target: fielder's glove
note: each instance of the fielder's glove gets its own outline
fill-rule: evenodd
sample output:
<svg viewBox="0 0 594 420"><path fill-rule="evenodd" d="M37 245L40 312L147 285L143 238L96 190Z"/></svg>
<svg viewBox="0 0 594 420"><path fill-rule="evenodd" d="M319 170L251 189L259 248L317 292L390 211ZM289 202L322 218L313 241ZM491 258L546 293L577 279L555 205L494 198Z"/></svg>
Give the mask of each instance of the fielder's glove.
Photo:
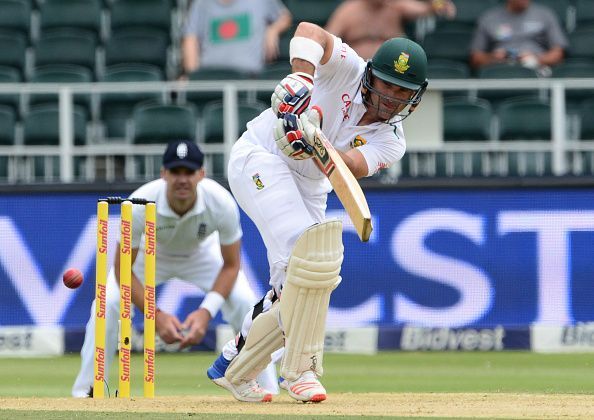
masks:
<svg viewBox="0 0 594 420"><path fill-rule="evenodd" d="M314 152L313 142L316 129L321 128L322 120L322 110L315 106L298 116L295 114L285 114L277 120L273 131L276 143L280 150L289 157L296 160L301 160L311 158Z"/></svg>
<svg viewBox="0 0 594 420"><path fill-rule="evenodd" d="M311 93L313 86L313 77L307 73L297 72L288 75L277 85L271 97L271 107L274 113L280 118L283 114L288 113L299 115L306 110L309 105L311 97Z"/></svg>

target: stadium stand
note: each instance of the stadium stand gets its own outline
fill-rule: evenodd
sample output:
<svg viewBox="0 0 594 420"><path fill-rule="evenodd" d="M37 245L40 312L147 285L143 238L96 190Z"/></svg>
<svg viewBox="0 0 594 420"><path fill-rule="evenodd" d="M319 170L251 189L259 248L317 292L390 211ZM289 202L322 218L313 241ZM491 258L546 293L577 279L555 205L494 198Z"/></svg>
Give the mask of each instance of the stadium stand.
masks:
<svg viewBox="0 0 594 420"><path fill-rule="evenodd" d="M121 141L126 135L126 125L132 114L133 109L135 105L144 101L155 101L161 99L162 95L158 93L124 93L113 93L101 95L100 104L100 118L105 130L105 137L109 140ZM164 80L163 72L157 67L149 64L129 63L108 66L102 79L103 82L155 82Z"/></svg>
<svg viewBox="0 0 594 420"><path fill-rule="evenodd" d="M332 12L337 8L341 1L339 0L285 0L285 4L292 14L294 22L306 21L318 24L323 27L326 23Z"/></svg>
<svg viewBox="0 0 594 420"><path fill-rule="evenodd" d="M54 104L41 104L30 108L23 121L24 129L24 137L23 141L25 145L58 145L60 140L59 117L59 112L58 105ZM82 107L74 104L73 109L74 145L82 145L86 143L86 127L88 119L87 111Z"/></svg>
<svg viewBox="0 0 594 420"><path fill-rule="evenodd" d="M110 13L111 30L115 31L126 28L148 28L160 30L167 34L171 32L172 12L173 8L171 2L167 0L145 0L141 1L135 0L117 0L112 3L109 11Z"/></svg>
<svg viewBox="0 0 594 420"><path fill-rule="evenodd" d="M94 82L153 82L172 81L180 74L179 49L183 18L192 0L0 0L0 86L23 82L72 84ZM499 90L465 89L444 91L444 149L423 153L410 148L400 166L402 176L443 176L447 177L548 175L552 173L551 144L551 103L545 100L550 95L550 89L511 90L503 84ZM74 145L116 145L123 148L132 144L141 155L147 145L161 144L169 136L194 136L206 146L208 163L214 174L224 175L224 135L222 91L185 91L184 83L155 92L88 92L74 94ZM500 0L454 0L459 13L452 21L428 18L411 25L407 33L423 44L430 59L428 76L431 81L482 79L538 78L535 72L522 67L505 65L486 67L473 74L467 64L471 35L478 18L486 9L501 4ZM59 145L57 93L0 93L0 147ZM594 0L532 0L553 9L567 30L570 43L566 61L552 69L552 77L561 79L594 78ZM593 139L594 88L566 90L568 137L588 146ZM296 24L303 19L323 25L341 0L285 0ZM271 88L254 92L238 91L238 131L243 130L247 121L267 107L270 99ZM294 27L280 37L280 57L262 72L258 79L276 81L289 72L289 42L294 32ZM58 157L46 156L32 160L35 177L42 180L59 179ZM189 75L189 81L246 80L244 73L215 69L203 69ZM594 173L594 153L584 150L570 152L582 160L574 174ZM0 179L7 179L10 158L0 154ZM136 157L134 174L139 176L149 168L142 157ZM532 141L530 151L516 152L512 141ZM75 172L81 177L85 174L84 158L76 157ZM490 145L509 151L479 152ZM534 152L534 141L543 141L543 151ZM448 149L469 146L466 152Z"/></svg>
<svg viewBox="0 0 594 420"><path fill-rule="evenodd" d="M32 83L90 83L93 79L93 75L88 68L73 64L59 64L57 65L48 65L36 68L33 76L31 80ZM29 98L29 105L37 105L43 103L53 103L57 104L59 98L54 94L32 94ZM90 95L74 95L74 103L83 106L88 113L91 107L91 100Z"/></svg>

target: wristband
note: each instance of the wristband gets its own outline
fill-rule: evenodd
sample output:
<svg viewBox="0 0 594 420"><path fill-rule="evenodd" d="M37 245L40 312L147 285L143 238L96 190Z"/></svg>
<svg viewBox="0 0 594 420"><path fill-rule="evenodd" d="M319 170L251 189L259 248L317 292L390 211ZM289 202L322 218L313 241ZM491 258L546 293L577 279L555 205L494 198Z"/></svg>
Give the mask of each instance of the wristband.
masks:
<svg viewBox="0 0 594 420"><path fill-rule="evenodd" d="M317 42L311 39L297 36L292 38L290 42L290 63L292 64L293 59L298 58L309 62L316 67L318 66L324 54L324 48Z"/></svg>
<svg viewBox="0 0 594 420"><path fill-rule="evenodd" d="M210 314L211 318L215 318L218 312L225 301L225 298L219 293L215 291L211 291L207 293L199 307L199 308L203 308L207 310Z"/></svg>

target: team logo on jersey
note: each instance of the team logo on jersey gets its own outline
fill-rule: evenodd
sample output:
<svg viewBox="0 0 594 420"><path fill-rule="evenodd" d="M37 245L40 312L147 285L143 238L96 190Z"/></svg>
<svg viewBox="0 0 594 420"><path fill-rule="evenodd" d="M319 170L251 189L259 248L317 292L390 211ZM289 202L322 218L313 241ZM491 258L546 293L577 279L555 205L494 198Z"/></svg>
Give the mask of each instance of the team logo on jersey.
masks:
<svg viewBox="0 0 594 420"><path fill-rule="evenodd" d="M253 175L252 178L258 190L262 190L265 187L260 178L260 175L257 173Z"/></svg>
<svg viewBox="0 0 594 420"><path fill-rule="evenodd" d="M206 235L207 227L206 223L200 223L199 227L198 228L197 236L199 239L203 239Z"/></svg>
<svg viewBox="0 0 594 420"><path fill-rule="evenodd" d="M351 145L352 149L353 148L365 145L367 142L368 141L359 135L358 135L352 140Z"/></svg>
<svg viewBox="0 0 594 420"><path fill-rule="evenodd" d="M188 148L186 144L185 143L181 143L177 146L176 153L179 159L183 159L187 156L188 152Z"/></svg>
<svg viewBox="0 0 594 420"><path fill-rule="evenodd" d="M394 65L395 69L397 72L402 74L406 72L409 68L409 64L408 66L409 54L402 52L401 53L397 60L394 61Z"/></svg>

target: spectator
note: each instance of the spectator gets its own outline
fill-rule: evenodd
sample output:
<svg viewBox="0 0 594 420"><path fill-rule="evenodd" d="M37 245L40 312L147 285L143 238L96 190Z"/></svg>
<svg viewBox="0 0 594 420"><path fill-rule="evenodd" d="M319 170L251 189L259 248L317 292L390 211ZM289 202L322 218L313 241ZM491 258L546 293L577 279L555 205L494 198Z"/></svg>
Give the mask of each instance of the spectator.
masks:
<svg viewBox="0 0 594 420"><path fill-rule="evenodd" d="M327 31L339 37L350 46L364 59L370 59L382 43L388 39L404 35L404 23L424 16L435 15L443 15L449 18L454 18L456 11L455 5L449 0L434 0L430 1L410 0L347 0L341 4L331 16L326 27Z"/></svg>
<svg viewBox="0 0 594 420"><path fill-rule="evenodd" d="M489 10L479 19L477 28L472 41L470 61L474 68L500 63L518 63L546 74L546 70L562 61L564 56L564 50L568 45L567 39L553 11L543 5L531 4L531 0L507 0L506 4Z"/></svg>
<svg viewBox="0 0 594 420"><path fill-rule="evenodd" d="M232 0L194 0L186 24L182 47L184 73L188 74L200 68L229 68L256 74L262 70L266 62L274 60L278 55L279 35L290 27L292 18L290 13L280 0L254 0L250 1Z"/></svg>

